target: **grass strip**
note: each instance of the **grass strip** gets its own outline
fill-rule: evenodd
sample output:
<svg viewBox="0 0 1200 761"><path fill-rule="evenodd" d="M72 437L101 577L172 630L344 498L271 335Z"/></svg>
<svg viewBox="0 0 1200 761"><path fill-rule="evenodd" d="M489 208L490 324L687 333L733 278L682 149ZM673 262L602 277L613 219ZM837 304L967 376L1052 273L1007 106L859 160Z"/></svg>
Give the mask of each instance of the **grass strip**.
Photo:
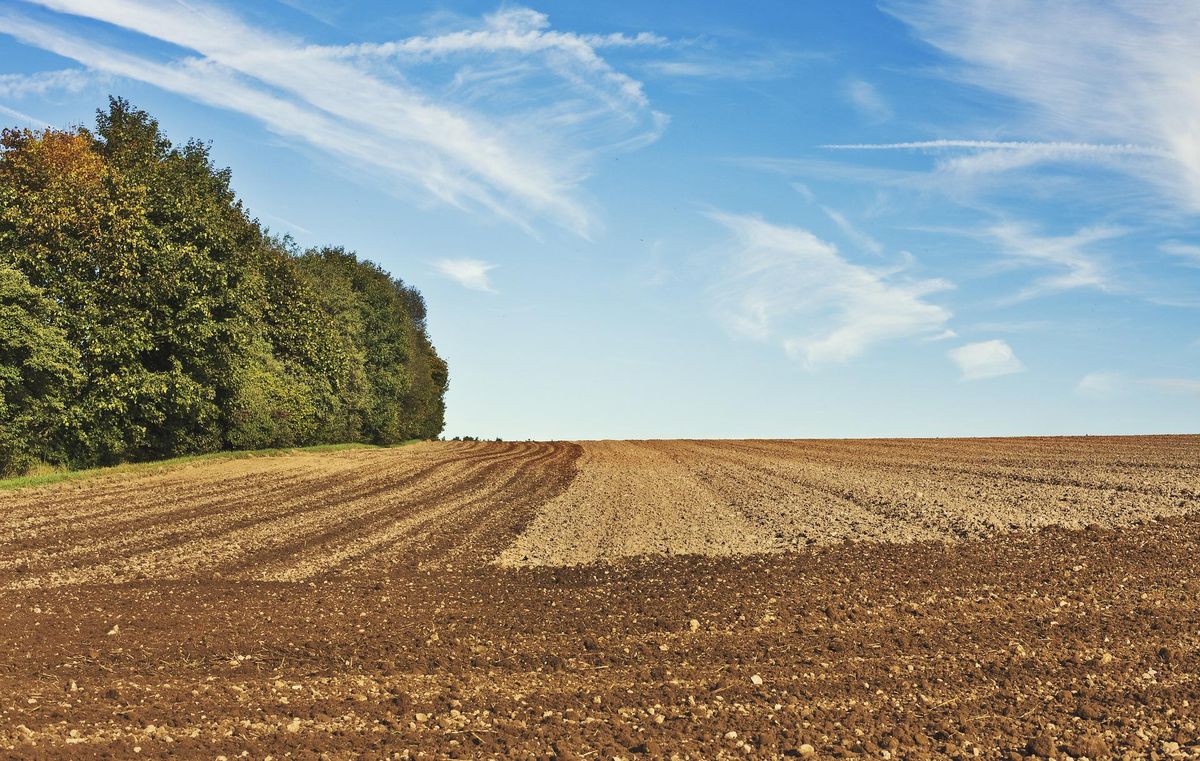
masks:
<svg viewBox="0 0 1200 761"><path fill-rule="evenodd" d="M378 449L399 447L416 443L421 440L408 440L394 445L386 446L360 443L324 444L300 447L224 451L180 456L163 460L124 463L113 466L77 470L59 469L0 480L0 492L54 484L59 482L110 476L139 475L161 471L188 464L217 460L227 460L288 455L293 453L334 452L357 449Z"/></svg>

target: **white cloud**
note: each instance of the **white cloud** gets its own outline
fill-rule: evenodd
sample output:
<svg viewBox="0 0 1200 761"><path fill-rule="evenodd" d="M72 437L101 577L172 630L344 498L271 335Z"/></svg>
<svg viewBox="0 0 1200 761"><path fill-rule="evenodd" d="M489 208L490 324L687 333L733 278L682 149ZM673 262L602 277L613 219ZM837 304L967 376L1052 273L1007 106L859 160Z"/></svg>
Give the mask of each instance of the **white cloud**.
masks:
<svg viewBox="0 0 1200 761"><path fill-rule="evenodd" d="M70 93L79 92L92 80L92 76L82 69L65 69L67 70L48 71L25 74L0 74L0 97L16 99L32 96L43 96L53 91L62 91Z"/></svg>
<svg viewBox="0 0 1200 761"><path fill-rule="evenodd" d="M793 181L798 177L810 182L821 180L852 185L875 185L884 188L900 190L907 194L914 195L937 189L931 181L929 173L912 169L889 168L859 165L828 160L804 158L788 158L753 156L728 159L730 163L752 170L781 174Z"/></svg>
<svg viewBox="0 0 1200 761"><path fill-rule="evenodd" d="M1090 373L1081 378L1076 385L1075 392L1082 396L1097 399L1103 399L1115 396L1124 388L1126 381L1123 375L1115 372L1099 371Z"/></svg>
<svg viewBox="0 0 1200 761"><path fill-rule="evenodd" d="M924 141L864 144L828 144L820 147L832 150L849 151L918 151L938 155L934 168L941 178L960 181L973 179L977 176L1013 171L1044 163L1063 163L1076 162L1099 163L1117 168L1132 169L1138 166L1120 162L1147 157L1158 159L1169 158L1169 153L1159 148L1127 144L1105 144L1051 141L1010 141L940 139Z"/></svg>
<svg viewBox="0 0 1200 761"><path fill-rule="evenodd" d="M1063 326L1061 322L1045 320L1017 320L1013 321L999 321L979 322L967 326L967 330L974 332L1001 333L1014 333L1043 332L1051 330L1061 330Z"/></svg>
<svg viewBox="0 0 1200 761"><path fill-rule="evenodd" d="M652 38L614 36L592 37L552 32L544 15L518 8L499 11L462 34L412 38L385 46L319 48L287 35L256 28L216 6L199 3L160 4L144 0L31 0L54 11L86 17L153 37L199 55L163 63L96 43L16 13L0 11L0 31L103 72L143 82L254 118L276 133L311 145L400 191L472 210L485 210L527 227L545 218L586 237L596 226L591 212L578 196L578 189L599 151L632 149L657 139L667 118L650 108L638 82L614 70L596 52L597 47L653 43Z"/></svg>
<svg viewBox="0 0 1200 761"><path fill-rule="evenodd" d="M844 88L844 94L846 98L861 114L874 121L885 121L891 118L893 114L892 109L874 85L861 79L853 78L846 82Z"/></svg>
<svg viewBox="0 0 1200 761"><path fill-rule="evenodd" d="M602 71L614 73L608 65L595 54L595 49L630 47L665 47L671 42L662 36L646 32L630 35L621 33L583 35L552 30L546 14L527 8L509 6L485 16L483 26L478 29L463 30L432 36L414 36L402 40L380 43L364 43L332 48L310 48L314 50L334 51L344 55L399 56L443 56L456 53L516 51L526 53L559 50Z"/></svg>
<svg viewBox="0 0 1200 761"><path fill-rule="evenodd" d="M32 128L35 127L48 127L52 126L48 121L2 105L0 105L0 113L17 120L23 124L17 125Z"/></svg>
<svg viewBox="0 0 1200 761"><path fill-rule="evenodd" d="M835 144L824 144L822 148L838 150L886 151L901 150L940 151L962 149L983 151L1038 152L1051 156L1064 158L1077 155L1108 155L1167 156L1167 152L1162 149L1128 144L1101 144L1068 142L1008 141L947 139L886 143Z"/></svg>
<svg viewBox="0 0 1200 761"><path fill-rule="evenodd" d="M962 380L967 381L984 379L1006 375L1023 371L1025 367L1015 355L1011 347L1003 340L996 339L987 341L967 344L949 351L948 355L959 368Z"/></svg>
<svg viewBox="0 0 1200 761"><path fill-rule="evenodd" d="M1200 93L1196 72L1200 70L1200 7L1189 0L1064 0L1050 3L1039 0L892 0L883 7L913 28L919 37L962 63L954 73L960 80L995 92L1025 107L1028 131L1078 143L1132 145L1143 159L1124 168L1153 184L1172 204L1190 211L1200 210ZM1098 148L1094 153L1098 158L1112 149Z"/></svg>
<svg viewBox="0 0 1200 761"><path fill-rule="evenodd" d="M881 255L884 250L883 244L869 234L862 231L850 222L841 212L826 206L820 206L821 209L843 232L850 239L859 247L875 255Z"/></svg>
<svg viewBox="0 0 1200 761"><path fill-rule="evenodd" d="M339 47L310 47L307 52L318 57L409 59L446 59L466 55L504 56L505 61L490 64L489 68L511 71L510 53L524 60L534 58L572 87L585 89L607 104L616 113L637 119L639 111L650 106L640 82L616 70L597 54L597 49L607 47L663 46L669 43L666 39L650 33L597 35L584 35L553 31L547 15L527 8L508 7L484 17L483 28L448 33L435 36L416 36L393 42L356 44ZM477 70L470 74L475 79L482 78Z"/></svg>
<svg viewBox="0 0 1200 761"><path fill-rule="evenodd" d="M1006 256L1015 261L1056 270L1056 273L1039 278L1015 296L1013 300L1022 300L1045 294L1078 288L1092 288L1104 291L1118 290L1119 285L1104 262L1098 256L1087 250L1090 245L1125 235L1126 231L1122 228L1099 226L1081 229L1072 235L1055 237L1038 236L1018 223L1005 223L988 228L985 235L998 242Z"/></svg>
<svg viewBox="0 0 1200 761"><path fill-rule="evenodd" d="M463 258L465 259L444 259L436 261L432 264L440 274L454 281L468 289L487 292L495 292L487 273L498 266L478 259Z"/></svg>
<svg viewBox="0 0 1200 761"><path fill-rule="evenodd" d="M935 336L945 330L951 312L924 299L928 295L953 287L943 279L911 280L896 277L897 273L877 270L852 263L841 256L836 247L802 228L773 225L756 216L714 213L710 216L732 232L734 246L726 277L713 288L726 321L735 332L757 340L781 340L787 354L802 359L809 369L853 359L880 343L905 338Z"/></svg>
<svg viewBox="0 0 1200 761"><path fill-rule="evenodd" d="M1171 377L1157 378L1130 378L1120 373L1102 371L1086 374L1076 385L1076 393L1082 396L1098 399L1111 398L1126 391L1131 384L1138 384L1156 389L1164 392L1188 395L1200 395L1200 379Z"/></svg>
<svg viewBox="0 0 1200 761"><path fill-rule="evenodd" d="M1200 396L1200 379L1180 378L1153 378L1144 380L1144 382L1158 389L1169 392Z"/></svg>
<svg viewBox="0 0 1200 761"><path fill-rule="evenodd" d="M1172 240L1164 243L1159 247L1163 252L1181 258L1184 264L1195 267L1200 267L1200 245L1186 243Z"/></svg>
<svg viewBox="0 0 1200 761"><path fill-rule="evenodd" d="M937 342L952 339L958 337L958 334L955 330L947 329L940 333L923 339L928 342Z"/></svg>
<svg viewBox="0 0 1200 761"><path fill-rule="evenodd" d="M808 185L802 182L795 181L791 183L791 187L804 198L808 203L815 203L816 196Z"/></svg>
<svg viewBox="0 0 1200 761"><path fill-rule="evenodd" d="M788 76L800 62L823 58L822 54L792 50L750 51L732 51L715 49L711 46L693 45L684 54L677 58L646 61L640 65L640 69L653 76L670 78L715 81L751 81L773 79Z"/></svg>

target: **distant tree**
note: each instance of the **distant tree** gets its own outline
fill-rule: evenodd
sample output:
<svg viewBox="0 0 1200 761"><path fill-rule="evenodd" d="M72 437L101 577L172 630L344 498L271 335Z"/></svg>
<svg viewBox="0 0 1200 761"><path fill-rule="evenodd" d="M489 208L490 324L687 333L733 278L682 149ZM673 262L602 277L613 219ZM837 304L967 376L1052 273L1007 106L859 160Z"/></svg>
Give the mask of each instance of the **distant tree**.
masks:
<svg viewBox="0 0 1200 761"><path fill-rule="evenodd" d="M46 302L21 319L42 325L41 339L49 346L54 335L72 352L75 383L52 439L36 456L83 466L235 447L284 446L339 441L393 443L408 438L433 438L441 432L448 374L427 336L425 304L418 292L340 247L298 253L290 240L270 237L247 213L230 187L230 171L213 166L208 146L197 141L173 146L152 117L121 99L110 99L108 110L97 113L96 131L6 130L0 138L0 265L7 266L6 297L23 309ZM4 355L4 382L12 386L29 371L25 348ZM19 434L17 424L2 419L6 441Z"/></svg>
<svg viewBox="0 0 1200 761"><path fill-rule="evenodd" d="M436 353L425 331L425 304L420 294L372 263L362 261L339 246L308 250L298 261L314 283L320 282L323 307L338 330L342 346L358 346L364 375L354 383L361 393L353 396L361 432L366 439L377 444L391 444L413 438L434 438L444 427L443 396L449 379L445 363Z"/></svg>

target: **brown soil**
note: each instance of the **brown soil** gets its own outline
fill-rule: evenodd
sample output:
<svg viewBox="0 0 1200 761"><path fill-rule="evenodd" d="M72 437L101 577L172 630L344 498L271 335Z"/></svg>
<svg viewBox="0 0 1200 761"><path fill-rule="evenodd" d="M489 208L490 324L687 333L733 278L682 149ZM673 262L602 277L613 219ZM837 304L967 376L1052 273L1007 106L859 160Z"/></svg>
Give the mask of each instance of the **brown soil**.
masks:
<svg viewBox="0 0 1200 761"><path fill-rule="evenodd" d="M1200 523L1200 436L1114 439L822 442L675 442L552 444L444 444L196 464L152 475L76 482L0 495L0 753L20 757L416 757L774 757L814 752L816 757L1126 757L1200 757Z"/></svg>
<svg viewBox="0 0 1200 761"><path fill-rule="evenodd" d="M1115 526L1187 513L1200 505L1200 470L1194 437L1090 439L799 441L699 441L597 442L585 444L579 475L562 495L545 505L527 531L501 555L500 562L507 566L570 565L642 555L701 554L715 556L786 551L809 545L861 540L892 542L980 539L1001 532L1059 526L1078 529L1093 524Z"/></svg>

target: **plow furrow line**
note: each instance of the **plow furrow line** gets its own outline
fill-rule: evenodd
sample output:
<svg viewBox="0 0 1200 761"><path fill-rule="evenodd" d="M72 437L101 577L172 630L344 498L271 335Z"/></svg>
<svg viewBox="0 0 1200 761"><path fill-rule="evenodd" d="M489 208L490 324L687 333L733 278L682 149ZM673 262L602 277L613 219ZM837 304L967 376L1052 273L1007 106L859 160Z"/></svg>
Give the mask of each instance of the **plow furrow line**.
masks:
<svg viewBox="0 0 1200 761"><path fill-rule="evenodd" d="M403 494L404 501L345 526L338 526L313 540L273 548L267 558L247 558L241 575L260 580L291 581L305 580L340 567L353 560L402 542L415 529L481 502L494 504L493 494L503 490L507 482L496 483L496 475L514 463L517 471L534 467L549 454L543 453L529 459L522 448L504 457L493 460L482 468L455 474L457 480L445 482L437 491L424 495Z"/></svg>
<svg viewBox="0 0 1200 761"><path fill-rule="evenodd" d="M132 551L111 561L112 551L97 556L92 547L83 546L78 549L84 558L95 554L96 563L73 562L75 567L20 576L11 586L26 587L96 582L139 575L170 579L181 572L220 568L236 558L309 532L319 532L335 521L341 513L351 508L366 509L361 503L393 490L398 483L369 478L351 481L351 488L315 493L293 503L276 505L267 512L250 503L240 507L252 512L233 526L219 524L229 515L201 517L181 530L166 525L160 530L171 535L146 546L146 535L133 534L122 538L120 547ZM434 460L424 470L399 482L401 486L434 481L440 471L464 467L461 461ZM468 461L467 466L510 455L481 454ZM385 462L370 471L377 474L396 470ZM182 542L173 541L171 537L187 539Z"/></svg>

